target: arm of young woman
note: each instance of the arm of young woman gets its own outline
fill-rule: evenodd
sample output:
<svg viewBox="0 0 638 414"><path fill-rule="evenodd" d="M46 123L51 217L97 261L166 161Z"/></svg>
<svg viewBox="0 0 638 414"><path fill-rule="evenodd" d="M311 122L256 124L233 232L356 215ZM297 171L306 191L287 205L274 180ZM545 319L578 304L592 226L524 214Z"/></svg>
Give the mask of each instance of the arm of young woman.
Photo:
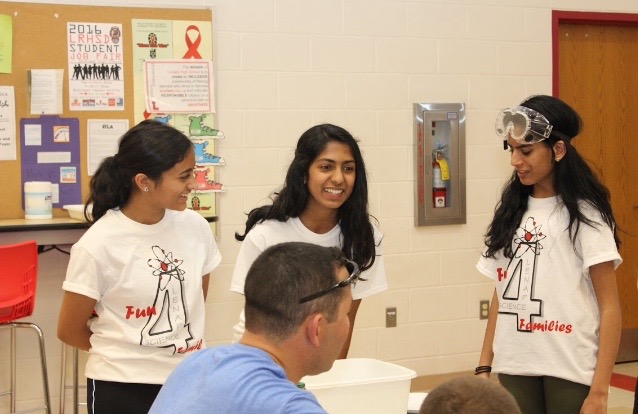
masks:
<svg viewBox="0 0 638 414"><path fill-rule="evenodd" d="M353 332L356 316L359 307L361 302L361 298L357 300L353 300L350 311L348 315L350 320L350 328L349 333L338 359L346 359L349 349Z"/></svg>
<svg viewBox="0 0 638 414"><path fill-rule="evenodd" d="M206 301L208 290L210 277L210 273L202 276L202 286L204 301Z"/></svg>
<svg viewBox="0 0 638 414"><path fill-rule="evenodd" d="M498 307L499 303L497 294L495 288L492 298L488 316L487 324L480 356L478 366L487 366L491 367L493 359L493 342L495 334L496 322L498 314ZM476 375L478 376L488 378L490 377L490 372L484 372Z"/></svg>
<svg viewBox="0 0 638 414"><path fill-rule="evenodd" d="M610 261L591 266L589 270L597 300L600 316L599 345L596 365L590 391L581 409L581 414L598 413L607 413L607 408L609 387L612 373L619 346L621 331L621 312L613 263Z"/></svg>
<svg viewBox="0 0 638 414"><path fill-rule="evenodd" d="M57 334L60 340L69 345L88 352L91 347L90 338L92 334L87 324L95 307L96 300L83 295L71 292L65 291L59 316Z"/></svg>

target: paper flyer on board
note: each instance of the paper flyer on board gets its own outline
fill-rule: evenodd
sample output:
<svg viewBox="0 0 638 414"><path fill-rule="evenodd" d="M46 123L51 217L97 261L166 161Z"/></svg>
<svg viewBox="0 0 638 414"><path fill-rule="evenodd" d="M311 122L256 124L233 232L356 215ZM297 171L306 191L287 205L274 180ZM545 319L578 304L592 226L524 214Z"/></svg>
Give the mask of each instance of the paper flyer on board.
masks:
<svg viewBox="0 0 638 414"><path fill-rule="evenodd" d="M134 92L134 118L136 123L151 116L145 110L144 86L143 77L144 61L156 59L170 59L174 58L173 51L172 21L168 20L152 20L132 19L132 29L133 74Z"/></svg>
<svg viewBox="0 0 638 414"><path fill-rule="evenodd" d="M174 58L191 59L197 59L212 60L212 26L210 21L183 21L173 21L173 32Z"/></svg>
<svg viewBox="0 0 638 414"><path fill-rule="evenodd" d="M12 17L9 15L0 14L0 73L12 73L12 60L13 38Z"/></svg>
<svg viewBox="0 0 638 414"><path fill-rule="evenodd" d="M126 119L89 119L87 126L87 153L88 175L93 176L103 159L116 154L118 150L118 146L119 138L126 133L129 128L129 121Z"/></svg>
<svg viewBox="0 0 638 414"><path fill-rule="evenodd" d="M67 26L69 79L69 91L70 111L88 111L105 110L120 111L124 110L124 78L122 24L69 22Z"/></svg>
<svg viewBox="0 0 638 414"><path fill-rule="evenodd" d="M147 100L146 109L149 113L206 113L215 112L212 67L212 61L208 60L150 60L144 62L145 95Z"/></svg>
<svg viewBox="0 0 638 414"><path fill-rule="evenodd" d="M16 119L14 86L0 86L0 160L16 160Z"/></svg>

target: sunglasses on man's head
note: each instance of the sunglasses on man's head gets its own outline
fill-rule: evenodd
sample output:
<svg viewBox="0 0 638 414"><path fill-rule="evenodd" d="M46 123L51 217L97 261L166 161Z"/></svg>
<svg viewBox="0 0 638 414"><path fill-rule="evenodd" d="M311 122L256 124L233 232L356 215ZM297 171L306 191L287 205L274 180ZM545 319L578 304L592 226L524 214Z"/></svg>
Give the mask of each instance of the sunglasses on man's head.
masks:
<svg viewBox="0 0 638 414"><path fill-rule="evenodd" d="M341 281L327 289L321 291L302 298L299 302L299 305L326 295L331 292L337 289L345 287L350 285L354 288L358 280L363 280L363 281L367 280L360 277L361 272L357 263L350 260L346 260L346 267L349 273L349 277L345 280Z"/></svg>

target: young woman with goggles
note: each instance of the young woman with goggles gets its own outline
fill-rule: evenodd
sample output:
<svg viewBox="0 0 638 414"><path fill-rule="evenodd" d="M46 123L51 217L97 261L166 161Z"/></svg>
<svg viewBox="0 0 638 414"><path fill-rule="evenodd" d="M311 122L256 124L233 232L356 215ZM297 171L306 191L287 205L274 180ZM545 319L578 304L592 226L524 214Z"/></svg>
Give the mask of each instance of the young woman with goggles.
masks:
<svg viewBox="0 0 638 414"><path fill-rule="evenodd" d="M582 122L578 114L564 102L551 96L541 95L528 98L518 106L500 111L496 123L496 131L510 151L513 174L505 186L485 237L485 251L476 266L480 272L496 281L477 375L488 376L491 371L499 372L499 380L516 399L523 413L607 413L608 389L620 339L621 315L614 270L622 261L618 251L619 241L609 193L571 143L581 130Z"/></svg>

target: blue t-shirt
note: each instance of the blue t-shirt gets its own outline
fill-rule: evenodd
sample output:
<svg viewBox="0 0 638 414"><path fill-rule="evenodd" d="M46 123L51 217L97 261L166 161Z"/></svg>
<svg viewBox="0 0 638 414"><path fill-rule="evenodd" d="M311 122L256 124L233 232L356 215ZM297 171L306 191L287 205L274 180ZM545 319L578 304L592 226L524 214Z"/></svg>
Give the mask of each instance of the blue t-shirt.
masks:
<svg viewBox="0 0 638 414"><path fill-rule="evenodd" d="M287 378L282 367L274 362L270 355L260 349L239 344L235 344L205 349L197 352L181 363L171 374L161 389L148 414L172 414L180 412L192 414L227 414L282 413L327 414L313 394L299 388Z"/></svg>

